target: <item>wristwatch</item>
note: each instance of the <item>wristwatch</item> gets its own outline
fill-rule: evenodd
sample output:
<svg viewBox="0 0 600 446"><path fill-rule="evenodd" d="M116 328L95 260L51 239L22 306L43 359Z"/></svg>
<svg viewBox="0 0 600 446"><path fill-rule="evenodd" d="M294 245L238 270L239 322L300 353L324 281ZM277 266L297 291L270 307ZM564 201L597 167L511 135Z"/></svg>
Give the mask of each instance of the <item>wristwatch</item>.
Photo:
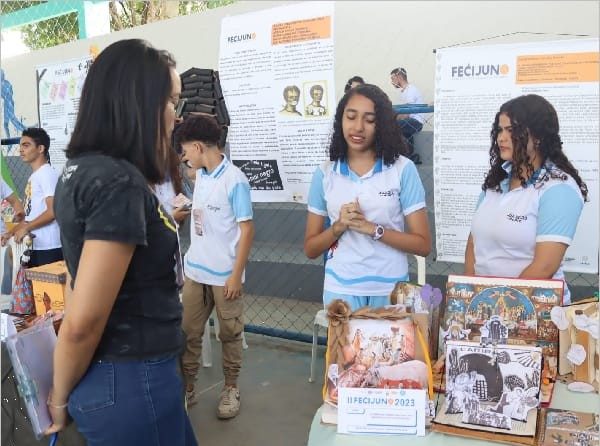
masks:
<svg viewBox="0 0 600 446"><path fill-rule="evenodd" d="M373 240L376 241L380 239L384 234L385 230L384 227L378 224L375 227L372 237Z"/></svg>

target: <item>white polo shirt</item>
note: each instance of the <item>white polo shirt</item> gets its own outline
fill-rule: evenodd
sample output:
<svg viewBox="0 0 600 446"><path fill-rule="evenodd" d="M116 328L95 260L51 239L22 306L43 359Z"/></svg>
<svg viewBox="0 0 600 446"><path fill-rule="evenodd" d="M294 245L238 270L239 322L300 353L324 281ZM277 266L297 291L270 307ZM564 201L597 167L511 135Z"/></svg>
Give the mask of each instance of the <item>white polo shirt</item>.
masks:
<svg viewBox="0 0 600 446"><path fill-rule="evenodd" d="M194 191L190 225L191 243L185 257L184 267L186 276L199 283L210 285L223 286L232 272L241 233L239 222L251 220L253 216L249 182L242 171L223 156L222 162L209 174L204 168L197 171ZM242 283L245 278L245 272L242 276Z"/></svg>
<svg viewBox="0 0 600 446"><path fill-rule="evenodd" d="M398 231L404 231L404 217L425 207L425 192L416 168L413 162L402 155L392 166L385 166L381 159L377 160L372 170L361 177L352 172L345 161L328 162L319 167L314 173L308 197L308 211L329 218L331 222L338 220L341 206L358 198L359 204L367 220ZM336 293L359 296L387 296L393 289L396 282L408 280L408 264L406 254L379 241L374 241L370 235L361 234L348 229L328 251L325 271L324 290Z"/></svg>
<svg viewBox="0 0 600 446"><path fill-rule="evenodd" d="M500 183L501 192L487 190L481 194L472 222L471 233L474 245L476 275L506 277L517 277L533 261L536 243L541 242L558 242L570 245L575 233L584 202L583 197L575 180L550 163L535 172L525 188L519 187L509 191L509 184L512 165L507 161L503 166L510 176ZM562 265L552 278L564 280ZM570 303L570 293L565 284L564 304ZM565 178L559 178L556 173Z"/></svg>
<svg viewBox="0 0 600 446"><path fill-rule="evenodd" d="M419 90L414 85L409 83L404 90L399 89L398 102L399 105L408 104L423 104L424 102L421 94ZM409 117L414 119L424 124L425 119L422 113L416 113L414 114L410 114Z"/></svg>
<svg viewBox="0 0 600 446"><path fill-rule="evenodd" d="M25 208L25 221L30 222L47 210L46 198L54 196L56 186L58 179L58 173L50 164L46 163L31 174L25 189L24 210ZM35 236L33 243L33 250L47 250L61 248L60 234L59 227L55 219L52 222L44 226L31 231Z"/></svg>

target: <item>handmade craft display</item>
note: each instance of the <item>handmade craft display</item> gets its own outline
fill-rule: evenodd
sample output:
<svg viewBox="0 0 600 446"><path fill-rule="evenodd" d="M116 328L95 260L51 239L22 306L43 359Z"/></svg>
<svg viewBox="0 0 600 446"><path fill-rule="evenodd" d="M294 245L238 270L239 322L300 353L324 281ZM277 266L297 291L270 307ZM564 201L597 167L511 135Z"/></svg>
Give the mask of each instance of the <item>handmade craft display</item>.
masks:
<svg viewBox="0 0 600 446"><path fill-rule="evenodd" d="M447 282L446 311L442 326L442 337L445 342L452 340L467 340L487 345L527 344L541 347L544 359L541 373L542 393L541 398L542 404L546 405L550 402L553 386L558 370L558 345L559 331L551 318L551 309L562 303L563 289L563 282L556 280L534 280L450 275Z"/></svg>
<svg viewBox="0 0 600 446"><path fill-rule="evenodd" d="M448 341L446 345L446 398L434 421L441 424L470 429L507 433L513 435L534 437L536 432L537 408L539 404L540 385L542 365L542 348L533 346L499 345L483 346L475 342L461 341Z"/></svg>
<svg viewBox="0 0 600 446"><path fill-rule="evenodd" d="M438 341L440 310L440 305L443 299L440 288L435 288L428 284L420 285L407 282L397 282L390 296L390 302L403 308L407 313L411 313L417 315L426 315L429 329L428 344L430 359L433 360L437 359L438 353Z"/></svg>
<svg viewBox="0 0 600 446"><path fill-rule="evenodd" d="M365 307L352 313L348 304L341 300L336 300L328 306L329 328L326 361L326 373L323 391L324 401L333 405L337 405L338 387L398 388L413 389L428 389L430 398L432 394L431 379L431 369L428 351L426 331L419 328L420 325L427 328L427 317L417 322L414 315L405 312L405 307L399 305L375 309Z"/></svg>
<svg viewBox="0 0 600 446"><path fill-rule="evenodd" d="M541 446L597 446L600 442L600 415L596 414L559 409L547 409L542 420L544 427L541 431Z"/></svg>
<svg viewBox="0 0 600 446"><path fill-rule="evenodd" d="M578 383L585 383L590 386L571 385L570 389L582 391L587 389L598 392L600 388L600 303L595 302L576 304L565 307L556 307L552 309L551 316L560 330L559 355L559 375L572 374L568 379Z"/></svg>

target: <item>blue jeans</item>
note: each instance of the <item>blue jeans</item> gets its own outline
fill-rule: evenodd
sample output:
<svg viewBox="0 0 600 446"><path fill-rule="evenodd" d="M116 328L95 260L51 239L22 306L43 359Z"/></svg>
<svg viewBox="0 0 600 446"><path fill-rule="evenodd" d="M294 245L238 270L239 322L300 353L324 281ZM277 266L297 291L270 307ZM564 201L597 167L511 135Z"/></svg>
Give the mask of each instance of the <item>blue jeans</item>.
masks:
<svg viewBox="0 0 600 446"><path fill-rule="evenodd" d="M197 442L184 406L184 392L182 379L178 370L178 359L174 355L150 360L114 361L93 361L86 373L70 395L68 409L78 428L89 446L196 446Z"/></svg>

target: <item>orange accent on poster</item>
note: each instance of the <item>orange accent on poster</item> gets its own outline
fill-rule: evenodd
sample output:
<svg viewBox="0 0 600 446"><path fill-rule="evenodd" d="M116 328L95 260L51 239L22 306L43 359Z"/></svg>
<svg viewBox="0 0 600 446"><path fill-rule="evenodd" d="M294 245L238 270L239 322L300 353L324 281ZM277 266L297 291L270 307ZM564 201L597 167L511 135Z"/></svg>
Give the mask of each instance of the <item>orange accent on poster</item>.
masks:
<svg viewBox="0 0 600 446"><path fill-rule="evenodd" d="M301 20L289 22L273 24L272 29L272 45L286 44L313 40L331 38L331 16L324 16L305 20Z"/></svg>
<svg viewBox="0 0 600 446"><path fill-rule="evenodd" d="M599 72L600 52L582 52L580 53L569 53L517 56L517 64L516 83L521 84L544 83L565 83L598 82L600 79Z"/></svg>

